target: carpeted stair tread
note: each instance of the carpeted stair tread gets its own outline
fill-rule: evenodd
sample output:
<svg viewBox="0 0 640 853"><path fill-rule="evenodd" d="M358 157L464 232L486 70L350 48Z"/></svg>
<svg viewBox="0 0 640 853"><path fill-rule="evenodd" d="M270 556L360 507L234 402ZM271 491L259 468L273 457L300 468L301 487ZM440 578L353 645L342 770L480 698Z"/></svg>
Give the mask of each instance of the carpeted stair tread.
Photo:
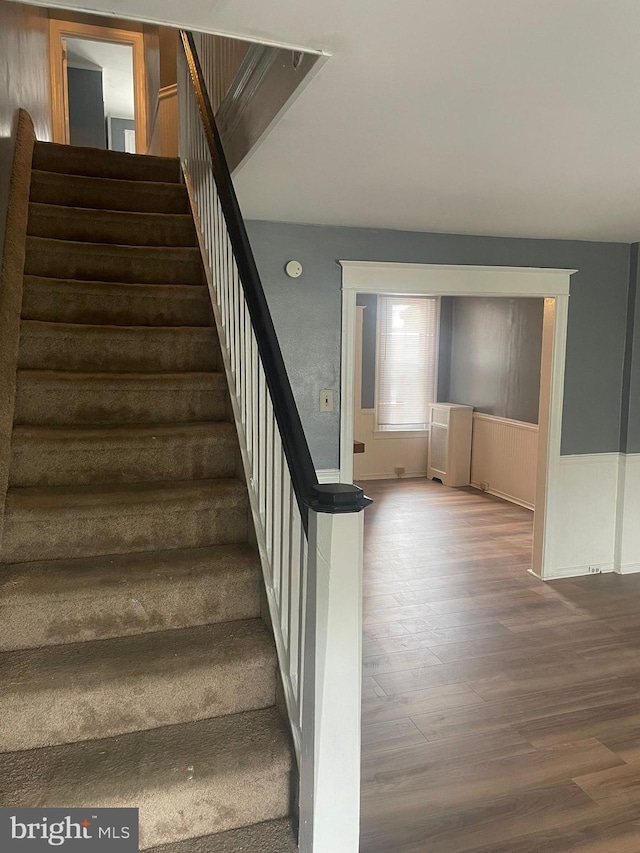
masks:
<svg viewBox="0 0 640 853"><path fill-rule="evenodd" d="M238 479L221 479L205 480L80 486L65 486L10 488L7 494L3 543L3 562L26 562L41 559L46 560L178 548L198 547L221 544L233 544L246 541L248 501L246 487Z"/></svg>
<svg viewBox="0 0 640 853"><path fill-rule="evenodd" d="M209 294L206 285L162 284L139 284L73 280L33 276L24 276L22 318L27 319L56 322L126 325L144 324L150 326L209 326L212 322Z"/></svg>
<svg viewBox="0 0 640 853"><path fill-rule="evenodd" d="M16 426L13 432L9 485L18 487L60 485L75 485L225 478L233 477L236 473L237 453L237 438L234 425L228 422L101 426Z"/></svg>
<svg viewBox="0 0 640 853"><path fill-rule="evenodd" d="M115 179L103 177L90 177L52 172L32 170L30 201L38 203L53 204L83 208L140 212L186 214L190 212L188 195L185 186L178 183Z"/></svg>
<svg viewBox="0 0 640 853"><path fill-rule="evenodd" d="M32 202L29 206L28 235L84 242L107 243L144 246L197 246L197 239L192 217L186 214L148 213L79 208L52 204L44 204Z"/></svg>
<svg viewBox="0 0 640 853"><path fill-rule="evenodd" d="M192 372L214 372L223 368L215 328L200 326L194 327L124 326L97 324L90 325L32 320L23 320L21 326L18 367L25 369L74 370L104 372L162 372L170 370Z"/></svg>
<svg viewBox="0 0 640 853"><path fill-rule="evenodd" d="M228 411L228 392L225 375L221 372L205 373L92 373L76 371L18 370L17 390L14 420L16 424L48 425L138 423L194 422L226 420Z"/></svg>
<svg viewBox="0 0 640 853"><path fill-rule="evenodd" d="M298 853L298 848L290 820L283 819L253 825L215 835L196 838L154 848L148 853Z"/></svg>
<svg viewBox="0 0 640 853"><path fill-rule="evenodd" d="M274 704L276 655L270 634L260 618L191 628L0 654L0 678L4 686L0 696L0 742L4 751L29 749L91 739L111 737L127 733L263 708Z"/></svg>
<svg viewBox="0 0 640 853"><path fill-rule="evenodd" d="M0 649L4 651L170 630L241 619L257 618L260 614L260 562L255 546L244 543L200 548L13 564L0 566Z"/></svg>
<svg viewBox="0 0 640 853"><path fill-rule="evenodd" d="M28 236L26 242L25 274L39 276L86 280L112 281L124 283L169 284L176 283L202 285L205 281L199 249L191 247L126 246L103 243L89 243Z"/></svg>
<svg viewBox="0 0 640 853"><path fill-rule="evenodd" d="M245 487L238 479L227 479L109 485L35 487L15 488L9 489L8 498L11 508L27 512L52 510L64 506L90 514L95 509L101 515L119 511L115 507L133 505L141 512L145 505L154 506L160 503L167 504L187 498L193 499L206 505L211 499L244 500Z"/></svg>
<svg viewBox="0 0 640 853"><path fill-rule="evenodd" d="M88 147L76 147L55 143L35 142L32 164L33 169L60 173L120 179L154 181L169 183L179 183L181 179L179 159L147 155L133 155L126 153Z"/></svg>
<svg viewBox="0 0 640 853"><path fill-rule="evenodd" d="M0 799L5 807L131 807L140 809L141 849L225 831L260 822L286 817L289 812L289 776L292 769L292 758L288 735L276 708L262 710L139 732L114 738L0 755Z"/></svg>
<svg viewBox="0 0 640 853"><path fill-rule="evenodd" d="M0 547L0 803L7 807L129 807L141 809L141 849L169 853L294 853L297 844L289 821L296 770L289 727L283 720L276 651L265 603L261 560L250 525L249 495L238 464L240 451L194 219L179 160L36 142L33 158L9 481Z"/></svg>

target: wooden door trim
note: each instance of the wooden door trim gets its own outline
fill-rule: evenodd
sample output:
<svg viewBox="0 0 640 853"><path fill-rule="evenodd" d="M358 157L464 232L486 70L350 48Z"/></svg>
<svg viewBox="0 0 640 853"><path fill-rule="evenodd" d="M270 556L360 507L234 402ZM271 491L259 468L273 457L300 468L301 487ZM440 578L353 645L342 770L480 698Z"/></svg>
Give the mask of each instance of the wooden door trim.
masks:
<svg viewBox="0 0 640 853"><path fill-rule="evenodd" d="M82 38L119 44L130 45L133 51L134 100L135 108L136 142L136 153L147 153L147 119L146 82L144 48L144 33L62 20L50 20L49 32L50 48L52 120L53 142L69 144L68 131L65 122L65 94L66 90L63 67L62 39L67 38Z"/></svg>

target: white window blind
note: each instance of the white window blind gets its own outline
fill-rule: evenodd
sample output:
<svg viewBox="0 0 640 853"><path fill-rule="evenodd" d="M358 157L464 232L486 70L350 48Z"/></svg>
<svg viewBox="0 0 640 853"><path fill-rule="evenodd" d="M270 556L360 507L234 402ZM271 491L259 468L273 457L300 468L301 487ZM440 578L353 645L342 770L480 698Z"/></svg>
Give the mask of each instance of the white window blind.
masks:
<svg viewBox="0 0 640 853"><path fill-rule="evenodd" d="M394 297L380 296L378 300L377 419L377 425L379 430L413 430L426 429L428 422L428 405L436 399L436 383L438 300L434 298L416 297Z"/></svg>

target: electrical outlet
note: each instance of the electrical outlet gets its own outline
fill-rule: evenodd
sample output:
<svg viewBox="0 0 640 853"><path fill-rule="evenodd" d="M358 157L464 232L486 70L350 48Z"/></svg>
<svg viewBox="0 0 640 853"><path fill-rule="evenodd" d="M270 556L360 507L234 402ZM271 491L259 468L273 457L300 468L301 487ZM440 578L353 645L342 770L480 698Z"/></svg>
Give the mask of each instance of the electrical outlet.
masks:
<svg viewBox="0 0 640 853"><path fill-rule="evenodd" d="M333 390L329 389L323 389L320 393L320 403L319 407L321 412L332 412L334 409L334 394Z"/></svg>
<svg viewBox="0 0 640 853"><path fill-rule="evenodd" d="M588 570L590 574L597 574L601 573L601 571L599 567L595 566L589 566L589 570Z"/></svg>
<svg viewBox="0 0 640 853"><path fill-rule="evenodd" d="M394 468L394 472L398 477L402 477L405 473L405 467L401 466L399 466Z"/></svg>

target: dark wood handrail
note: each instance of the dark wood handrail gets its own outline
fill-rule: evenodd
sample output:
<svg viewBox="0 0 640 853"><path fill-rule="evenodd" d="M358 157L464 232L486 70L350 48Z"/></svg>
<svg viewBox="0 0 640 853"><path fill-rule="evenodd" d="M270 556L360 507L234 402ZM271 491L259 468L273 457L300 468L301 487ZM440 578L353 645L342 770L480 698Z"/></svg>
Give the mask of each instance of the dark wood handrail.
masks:
<svg viewBox="0 0 640 853"><path fill-rule="evenodd" d="M294 489L305 529L307 530L308 510L313 488L318 482L316 472L291 387L273 322L230 174L192 34L181 30L181 38L211 157L214 177L233 252L262 363Z"/></svg>
<svg viewBox="0 0 640 853"><path fill-rule="evenodd" d="M300 511L304 530L308 533L308 512L310 505L316 511L333 513L358 512L370 503L358 487L338 484L332 486L319 486L315 469L289 379L273 322L239 205L214 115L192 33L181 29L180 33L187 63L211 157L213 173L219 198L257 344L295 494Z"/></svg>

